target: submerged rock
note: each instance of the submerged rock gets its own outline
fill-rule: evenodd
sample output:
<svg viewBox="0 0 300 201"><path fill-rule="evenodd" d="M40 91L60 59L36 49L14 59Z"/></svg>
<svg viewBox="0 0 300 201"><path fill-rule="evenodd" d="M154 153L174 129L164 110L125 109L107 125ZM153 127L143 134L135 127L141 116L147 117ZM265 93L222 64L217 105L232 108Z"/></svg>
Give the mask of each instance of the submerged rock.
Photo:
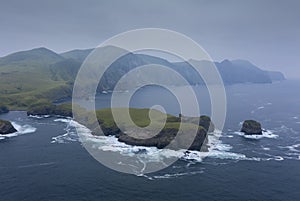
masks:
<svg viewBox="0 0 300 201"><path fill-rule="evenodd" d="M258 122L254 120L245 120L243 123L242 127L241 132L243 132L247 135L262 135L262 131L261 124Z"/></svg>
<svg viewBox="0 0 300 201"><path fill-rule="evenodd" d="M13 125L11 123L11 122L4 120L0 120L0 134L8 134L13 133L18 131L13 127Z"/></svg>

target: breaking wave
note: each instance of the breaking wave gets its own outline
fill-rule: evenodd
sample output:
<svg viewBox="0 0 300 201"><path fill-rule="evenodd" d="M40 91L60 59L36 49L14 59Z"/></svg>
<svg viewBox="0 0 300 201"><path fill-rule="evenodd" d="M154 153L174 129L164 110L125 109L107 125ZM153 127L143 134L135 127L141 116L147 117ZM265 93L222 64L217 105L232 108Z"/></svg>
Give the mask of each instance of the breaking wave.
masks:
<svg viewBox="0 0 300 201"><path fill-rule="evenodd" d="M257 139L268 138L272 138L274 139L278 137L278 135L274 134L273 131L269 130L263 130L262 135L247 135L242 132L234 132L234 134L241 136L248 139Z"/></svg>
<svg viewBox="0 0 300 201"><path fill-rule="evenodd" d="M159 162L166 158L170 158L175 157L183 160L197 162L202 162L203 158L206 156L210 158L220 159L237 160L253 160L257 161L260 159L253 157L248 157L243 154L231 152L232 146L223 143L220 139L222 132L218 130L208 135L208 139L210 148L208 153L198 152L200 151L181 150L159 149L155 147L134 146L119 142L117 138L113 136L96 136L92 135L90 130L84 126L75 121L71 119L66 119L60 118L53 121L66 123L67 125L65 129L66 133L52 138L51 143L66 143L70 142L79 141L79 134L81 139L87 142L91 143L93 148L105 151L117 152L125 156L129 156L138 155L139 158L145 162ZM268 133L264 136L268 136L271 134Z"/></svg>
<svg viewBox="0 0 300 201"><path fill-rule="evenodd" d="M23 125L18 124L15 122L11 122L14 127L17 131L17 132L9 134L1 135L0 136L0 140L4 140L8 138L15 137L21 135L32 133L34 133L36 130L36 128L32 126L27 124Z"/></svg>
<svg viewBox="0 0 300 201"><path fill-rule="evenodd" d="M33 118L40 119L52 117L49 115L30 115L27 117Z"/></svg>
<svg viewBox="0 0 300 201"><path fill-rule="evenodd" d="M240 146L244 145L235 145L233 148L230 144L224 143L230 138L234 138L238 135L246 138L247 139L254 139L256 140L264 138L269 139L275 139L279 137L270 130L265 130L262 135L244 135L244 133L231 131L225 135L221 131L217 130L215 132L207 134L209 143L208 153L198 152L200 151L181 150L159 149L155 147L148 147L128 145L122 142L119 142L117 138L113 136L94 136L88 128L69 118L61 118L53 120L56 122L61 122L66 124L65 133L61 135L52 138L51 143L62 143L79 142L79 140L87 142L94 148L99 150L119 153L124 156L136 156L143 164L147 165L147 163L156 162L163 163L164 159L172 158L174 157L184 162L188 165L198 163L210 163L213 158L213 164L225 164L231 161L233 162L242 161L268 161L272 160L277 161L282 161L286 159L300 160L300 144L282 147L281 148L291 151L282 156L277 153L272 155L270 146L262 145L258 147L252 147L254 150L244 153L236 152L236 148L238 151ZM135 175L145 177L149 179L156 179L173 178L191 174L199 174L203 172L203 170L197 171L189 171L170 173L169 171L167 174L151 176L142 174L141 171ZM204 156L211 160L203 161Z"/></svg>

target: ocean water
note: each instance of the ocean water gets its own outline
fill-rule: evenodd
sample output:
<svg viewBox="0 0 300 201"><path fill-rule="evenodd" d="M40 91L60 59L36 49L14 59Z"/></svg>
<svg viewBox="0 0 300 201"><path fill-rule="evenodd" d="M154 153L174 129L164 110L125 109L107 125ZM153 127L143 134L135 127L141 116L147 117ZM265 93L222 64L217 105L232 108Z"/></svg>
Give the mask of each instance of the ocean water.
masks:
<svg viewBox="0 0 300 201"><path fill-rule="evenodd" d="M300 199L300 96L298 92L300 87L300 81L286 81L278 83L258 85L252 84L235 85L226 87L227 99L227 116L224 129L216 132L210 138L210 142L216 144L215 148L210 150L208 157L202 160L199 152L184 153L158 149L129 146L119 142L113 137L105 137L96 139L99 149L121 153L125 155L138 154L140 149L144 149L142 156L143 160L155 157L157 161L164 157L178 157L178 161L169 167L156 173L131 175L117 172L106 167L99 163L87 152L78 139L77 131L84 133L93 141L93 136L88 136L88 130L70 119L55 117L27 117L25 112L15 111L0 116L0 118L12 121L18 132L7 136L0 136L0 200L7 201L76 200L135 200L139 201L148 200L226 200L230 201L253 200L292 200L296 201ZM178 103L173 95L164 89L153 87L147 87L136 93L131 102L130 106L143 108L158 104L162 105L168 113L175 114L180 113ZM246 119L255 119L261 122L266 131L263 136L256 136L246 137L240 132L241 122ZM210 114L210 105L207 91L204 87L196 86L197 95L201 98L200 111L204 114ZM101 94L96 97L97 108L110 107L110 94ZM176 89L184 91L184 87Z"/></svg>

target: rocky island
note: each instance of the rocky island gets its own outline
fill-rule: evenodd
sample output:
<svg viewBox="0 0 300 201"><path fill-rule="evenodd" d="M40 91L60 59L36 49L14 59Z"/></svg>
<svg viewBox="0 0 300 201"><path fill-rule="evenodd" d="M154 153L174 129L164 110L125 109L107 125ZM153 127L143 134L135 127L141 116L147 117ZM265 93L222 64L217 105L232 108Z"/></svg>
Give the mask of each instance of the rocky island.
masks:
<svg viewBox="0 0 300 201"><path fill-rule="evenodd" d="M110 108L109 108L96 111L98 123L93 120L89 119L89 112L85 113L83 119L75 119L86 126L91 130L93 135L102 135L102 133L107 136L113 136L117 137L119 141L130 145L147 146L154 146L158 148L162 148L166 147L174 149L179 149L188 147L189 150L207 151L207 135L214 130L214 126L211 120L208 116L194 117L188 117L180 115L178 117L163 113L157 110L143 109L131 108L129 109L132 120L139 128L147 127L150 123L149 113L152 112L155 118L151 120L158 125L162 120L165 115L166 117L166 122L163 127L157 135L153 136L148 135L153 134L154 130L149 130L145 132L141 133L135 131L133 126L127 121L127 118L121 118L122 120L121 124L122 128L120 129L115 122ZM70 104L57 105L49 104L44 105L40 104L30 107L27 115L57 115L71 117L72 115L72 109ZM126 108L118 108L117 110L120 115L125 114ZM178 134L180 135L176 139L176 143L173 143L171 147L169 145ZM99 124L103 132L100 131L98 126ZM182 127L181 134L179 127ZM189 139L194 139L191 143Z"/></svg>
<svg viewBox="0 0 300 201"><path fill-rule="evenodd" d="M97 118L100 126L105 135L113 135L117 137L119 141L130 145L147 146L154 146L158 148L163 148L167 147L175 150L188 147L188 150L207 151L207 136L209 131L213 131L213 124L208 116L194 117L178 117L163 113L157 110L131 108L129 109L133 122L140 127L147 127L150 123L149 115L150 111L154 117L152 120L154 124L162 121L164 115L167 115L166 121L162 129L154 136L148 136L156 132L151 129L142 133L137 132L126 122L126 118L120 118L125 121L121 123L122 129L119 128L114 121L111 111L111 109L102 109L97 111ZM118 113L122 115L124 108L118 108ZM94 135L98 135L99 131L92 128ZM171 146L169 145L176 136L176 141ZM178 129L181 125L182 130ZM190 139L194 139L191 143Z"/></svg>
<svg viewBox="0 0 300 201"><path fill-rule="evenodd" d="M17 132L17 131L9 121L3 120L0 119L0 134L3 135L12 133Z"/></svg>
<svg viewBox="0 0 300 201"><path fill-rule="evenodd" d="M245 133L247 135L262 135L262 131L263 131L261 127L261 124L258 122L254 120L245 120L243 123L242 127L241 132Z"/></svg>

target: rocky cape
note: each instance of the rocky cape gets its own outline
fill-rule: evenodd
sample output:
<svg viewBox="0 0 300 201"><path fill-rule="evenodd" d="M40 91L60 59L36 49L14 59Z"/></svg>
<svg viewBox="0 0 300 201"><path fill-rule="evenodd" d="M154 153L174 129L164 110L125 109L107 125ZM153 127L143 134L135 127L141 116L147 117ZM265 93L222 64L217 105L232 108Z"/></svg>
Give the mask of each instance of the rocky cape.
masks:
<svg viewBox="0 0 300 201"><path fill-rule="evenodd" d="M208 140L207 136L209 131L213 131L214 127L209 117L208 116L194 117L178 117L163 113L157 110L131 108L129 109L134 125L127 121L126 117L122 118L122 114L125 114L125 108L118 108L117 111L120 121L117 125L112 116L111 109L103 109L97 111L97 118L100 126L105 135L113 135L117 137L119 141L130 145L147 146L153 146L159 148L167 148L176 150L180 149L184 149L202 151L208 151ZM160 124L163 120L166 114L166 119L161 130L158 129ZM143 128L143 132L138 132L135 128L136 125ZM96 129L92 129L96 136L100 132ZM150 128L145 128L151 123L152 127ZM150 111L152 118L150 122L149 115ZM156 135L152 136L154 132Z"/></svg>
<svg viewBox="0 0 300 201"><path fill-rule="evenodd" d="M130 145L145 146L153 146L161 149L167 147L174 150L183 149L206 151L208 150L208 140L207 135L214 130L214 126L211 120L208 116L195 117L177 116L179 117L163 113L157 110L129 108L130 114L134 125L125 118L120 118L122 122L117 125L113 117L111 109L100 109L96 111L97 116L97 120L94 120L90 112L82 109L82 115L77 115L80 116L74 119L85 126L86 126L91 130L93 135L100 135L113 136L117 137L119 141ZM58 115L68 117L72 117L72 109L70 104L58 105L42 105L40 104L29 108L27 115ZM126 113L127 108L118 108L117 110L119 118ZM155 126L145 129L143 133L136 130L136 126L143 128L147 127L150 123ZM165 123L161 129L158 128L165 117ZM151 111L153 119L149 120L149 114ZM150 136L154 133L158 133L154 136ZM100 124L101 130L98 128Z"/></svg>

